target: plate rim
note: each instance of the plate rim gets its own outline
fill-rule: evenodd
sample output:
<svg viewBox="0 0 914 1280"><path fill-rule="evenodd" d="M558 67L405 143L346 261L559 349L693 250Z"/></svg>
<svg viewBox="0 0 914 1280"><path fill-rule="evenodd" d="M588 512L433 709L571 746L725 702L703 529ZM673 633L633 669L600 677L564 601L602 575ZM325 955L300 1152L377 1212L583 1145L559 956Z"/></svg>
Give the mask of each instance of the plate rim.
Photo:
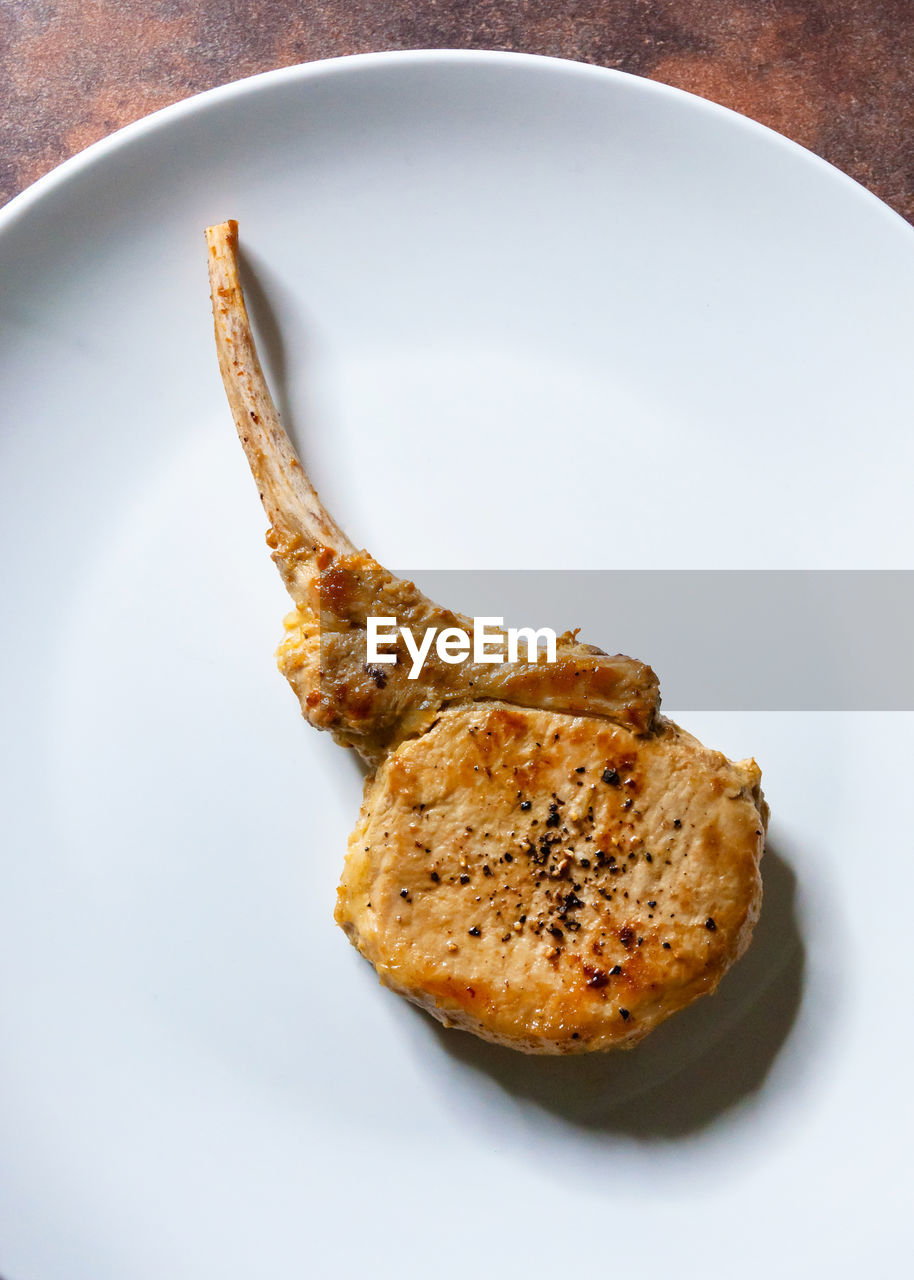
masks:
<svg viewBox="0 0 914 1280"><path fill-rule="evenodd" d="M318 79L327 76L357 74L366 67L396 67L410 64L520 67L624 83L629 90L665 99L684 108L702 111L769 142L812 165L848 195L863 201L873 214L881 215L889 227L908 237L914 236L914 227L904 217L863 184L809 148L766 125L731 108L691 92L642 75L578 60L534 53L485 49L424 48L374 51L313 60L270 69L213 86L158 109L111 132L65 160L27 186L0 209L0 250L3 238L34 207L74 177L149 134L168 128L173 122L224 102L271 90L274 84Z"/></svg>

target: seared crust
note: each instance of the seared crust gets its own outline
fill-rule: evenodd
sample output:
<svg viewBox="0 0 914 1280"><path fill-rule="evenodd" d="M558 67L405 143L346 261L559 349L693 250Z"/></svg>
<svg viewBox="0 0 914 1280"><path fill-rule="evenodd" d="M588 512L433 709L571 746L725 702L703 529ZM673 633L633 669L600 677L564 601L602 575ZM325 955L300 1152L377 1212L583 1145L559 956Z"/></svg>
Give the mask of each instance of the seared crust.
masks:
<svg viewBox="0 0 914 1280"><path fill-rule="evenodd" d="M339 742L355 747L366 760L375 765L399 742L426 729L443 705L495 698L518 705L604 716L640 733L650 732L659 706L659 680L648 665L623 655L609 656L593 646L582 644L569 632L558 638L555 663L524 660L490 665L469 660L447 665L431 650L418 680L407 678L411 663L402 639L395 645L397 664L378 667L367 662L367 616L395 616L398 626L409 628L417 643L428 628L459 627L473 636L473 620L434 604L410 582L393 576L364 551L342 557L328 557L328 565L313 578L299 608L286 619L287 634L278 651L279 666L297 694L305 717L316 727L331 730Z"/></svg>
<svg viewBox="0 0 914 1280"><path fill-rule="evenodd" d="M644 738L606 721L490 702L447 710L427 733L400 746L367 784L361 816L352 836L335 912L337 920L385 983L444 1022L526 1052L560 1054L632 1045L673 1012L713 989L748 944L761 904L760 862L767 814L754 761L733 764L668 721Z"/></svg>

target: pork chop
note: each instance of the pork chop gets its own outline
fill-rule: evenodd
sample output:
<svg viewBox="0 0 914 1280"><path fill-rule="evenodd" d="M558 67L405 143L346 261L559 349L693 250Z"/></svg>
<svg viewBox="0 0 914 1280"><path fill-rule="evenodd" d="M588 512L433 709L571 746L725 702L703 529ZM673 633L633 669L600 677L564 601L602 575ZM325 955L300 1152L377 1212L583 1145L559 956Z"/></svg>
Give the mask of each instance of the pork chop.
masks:
<svg viewBox="0 0 914 1280"><path fill-rule="evenodd" d="M372 768L338 892L336 920L386 984L445 1023L526 1052L565 1053L632 1045L673 1012L713 989L749 943L761 902L760 863L768 814L755 761L730 762L660 715L658 679L644 663L560 636L554 663L540 653L497 666L430 659L419 680L410 680L402 638L393 664L380 669L367 660L367 618L393 617L416 638L430 625L473 627L472 621L441 607L356 548L322 506L278 418L256 354L239 279L237 225L231 221L207 230L217 351L229 403L271 526L266 539L295 606L277 656L308 720L359 751Z"/></svg>

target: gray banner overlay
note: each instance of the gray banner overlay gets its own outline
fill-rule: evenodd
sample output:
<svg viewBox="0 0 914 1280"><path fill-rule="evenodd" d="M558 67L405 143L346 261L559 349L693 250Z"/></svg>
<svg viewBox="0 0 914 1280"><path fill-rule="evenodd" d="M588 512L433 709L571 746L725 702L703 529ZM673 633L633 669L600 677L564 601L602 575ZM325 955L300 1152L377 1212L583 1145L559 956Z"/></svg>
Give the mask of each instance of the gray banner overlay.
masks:
<svg viewBox="0 0 914 1280"><path fill-rule="evenodd" d="M914 571L506 571L404 570L399 575L413 580L433 601L469 616L503 616L506 626L548 626L559 632L580 627L579 639L612 653L622 652L652 665L660 679L664 708L674 710L914 710Z"/></svg>

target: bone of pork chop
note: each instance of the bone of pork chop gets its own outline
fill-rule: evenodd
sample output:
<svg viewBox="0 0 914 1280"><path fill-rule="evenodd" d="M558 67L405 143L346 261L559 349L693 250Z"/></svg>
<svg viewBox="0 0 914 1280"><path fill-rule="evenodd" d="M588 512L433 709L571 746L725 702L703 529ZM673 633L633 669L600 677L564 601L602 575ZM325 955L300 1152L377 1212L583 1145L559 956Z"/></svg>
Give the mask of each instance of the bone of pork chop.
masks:
<svg viewBox="0 0 914 1280"><path fill-rule="evenodd" d="M305 717L376 765L402 740L429 727L442 707L493 699L523 707L603 717L639 734L651 732L659 706L658 680L649 666L620 654L612 657L566 633L558 639L555 663L546 663L544 653L534 660L488 664L472 662L445 664L432 647L419 679L408 680L410 662L404 641L397 639L395 665L373 666L367 662L367 617L395 617L419 642L427 628L457 626L473 636L472 620L430 602L411 582L393 576L364 551L357 550L323 506L281 424L258 359L239 278L237 222L229 221L206 229L215 332L220 368L234 420L271 527L266 540L296 608L286 621L287 634L278 652L279 666L297 694Z"/></svg>

